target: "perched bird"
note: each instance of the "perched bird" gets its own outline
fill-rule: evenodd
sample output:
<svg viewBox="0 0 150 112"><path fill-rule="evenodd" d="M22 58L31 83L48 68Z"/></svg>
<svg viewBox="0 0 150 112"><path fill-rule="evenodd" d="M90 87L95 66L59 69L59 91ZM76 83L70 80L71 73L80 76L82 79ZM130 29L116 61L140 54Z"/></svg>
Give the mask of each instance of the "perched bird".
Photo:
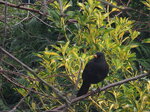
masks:
<svg viewBox="0 0 150 112"><path fill-rule="evenodd" d="M101 52L97 52L95 56L94 54L94 58L87 63L83 72L82 76L83 82L81 87L77 94L77 98L78 97L87 93L91 84L96 84L101 81L104 80L104 79L107 75L109 71L109 67L105 59L105 57L103 53Z"/></svg>

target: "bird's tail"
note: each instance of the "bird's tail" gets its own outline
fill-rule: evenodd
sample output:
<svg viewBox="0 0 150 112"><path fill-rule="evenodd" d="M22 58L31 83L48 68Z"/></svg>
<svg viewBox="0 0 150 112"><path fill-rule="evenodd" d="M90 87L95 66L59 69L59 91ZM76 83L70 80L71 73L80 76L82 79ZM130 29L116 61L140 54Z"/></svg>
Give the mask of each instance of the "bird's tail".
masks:
<svg viewBox="0 0 150 112"><path fill-rule="evenodd" d="M89 89L90 85L91 84L83 81L83 83L80 89L77 94L77 97L81 96L87 93Z"/></svg>

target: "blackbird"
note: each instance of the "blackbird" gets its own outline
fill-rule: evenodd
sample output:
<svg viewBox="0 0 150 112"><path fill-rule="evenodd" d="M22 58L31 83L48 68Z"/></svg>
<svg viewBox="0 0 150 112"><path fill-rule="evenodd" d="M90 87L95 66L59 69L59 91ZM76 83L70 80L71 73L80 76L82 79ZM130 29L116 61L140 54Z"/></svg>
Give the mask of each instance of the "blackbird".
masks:
<svg viewBox="0 0 150 112"><path fill-rule="evenodd" d="M87 93L91 84L96 84L101 81L104 80L104 79L107 75L109 71L109 67L105 59L105 57L103 53L101 52L97 52L95 56L94 54L94 58L87 63L83 72L82 76L83 82L81 87L77 94L77 98L78 97Z"/></svg>

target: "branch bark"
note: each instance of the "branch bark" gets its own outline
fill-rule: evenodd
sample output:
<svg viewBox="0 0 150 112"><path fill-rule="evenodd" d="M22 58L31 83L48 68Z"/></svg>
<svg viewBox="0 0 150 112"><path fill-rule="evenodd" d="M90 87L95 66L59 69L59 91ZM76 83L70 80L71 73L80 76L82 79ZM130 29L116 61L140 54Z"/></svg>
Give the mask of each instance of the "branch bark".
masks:
<svg viewBox="0 0 150 112"><path fill-rule="evenodd" d="M5 4L3 5L7 4L7 6L8 6L20 9L29 11L37 13L41 15L45 15L43 13L38 10L32 8L28 8L26 7L20 6L7 2L0 0L0 4Z"/></svg>

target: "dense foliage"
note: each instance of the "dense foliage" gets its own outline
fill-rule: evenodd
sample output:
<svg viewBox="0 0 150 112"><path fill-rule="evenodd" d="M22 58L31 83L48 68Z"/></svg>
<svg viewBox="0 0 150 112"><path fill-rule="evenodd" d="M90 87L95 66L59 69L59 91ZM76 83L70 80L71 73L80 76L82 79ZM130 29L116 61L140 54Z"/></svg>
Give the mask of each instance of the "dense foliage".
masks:
<svg viewBox="0 0 150 112"><path fill-rule="evenodd" d="M140 22L137 19L137 12L132 9L131 14L127 12L117 16L116 12L122 12L118 9L110 6L96 0L90 0L77 2L76 0L60 0L56 1L47 2L47 6L43 8L40 1L35 2L36 6L30 4L30 8L42 9L42 11L46 13L47 16L38 16L32 13L21 10L16 10L12 7L7 10L13 12L12 16L25 17L21 22L18 18L12 19L6 23L11 27L10 32L0 35L1 45L23 62L34 69L39 77L44 80L49 84L52 85L60 91L65 96L71 99L75 97L78 89L81 85L81 75L86 64L92 57L92 55L98 51L101 51L105 53L106 59L110 67L109 75L104 82L98 84L99 88L108 84L132 77L149 70L150 64L150 52L149 47L150 39L147 31L142 31L148 26L144 23L148 22L147 16L143 17L139 17ZM0 110L6 110L11 109L22 97L26 97L24 101L18 108L17 111L40 111L49 110L62 104L65 103L52 89L40 81L30 72L22 68L21 65L16 64L13 60L3 55L1 60L0 70L10 70L25 74L20 77L9 75L11 78L16 80L18 84L22 85L24 86L19 87L7 81L8 78L0 76L1 90L2 90L0 103L1 107ZM78 102L70 107L67 111L74 112L95 112L96 110L99 112L148 112L150 109L150 82L148 78L142 78L142 79L130 82L117 87L115 87ZM139 7L143 6L141 10L146 14L148 14L149 6L150 5L149 0L143 1L138 4L134 0L128 5L133 8ZM127 4L129 1L111 1L107 0L114 5L118 4L123 7L123 4ZM7 31L5 24L1 23L0 29L5 28ZM97 88L97 85L92 85L91 89ZM26 88L32 89L34 91L30 92ZM38 92L41 94L35 94L35 91ZM21 15L16 15L19 11ZM140 28L143 30L138 30ZM3 5L2 9L4 9Z"/></svg>

